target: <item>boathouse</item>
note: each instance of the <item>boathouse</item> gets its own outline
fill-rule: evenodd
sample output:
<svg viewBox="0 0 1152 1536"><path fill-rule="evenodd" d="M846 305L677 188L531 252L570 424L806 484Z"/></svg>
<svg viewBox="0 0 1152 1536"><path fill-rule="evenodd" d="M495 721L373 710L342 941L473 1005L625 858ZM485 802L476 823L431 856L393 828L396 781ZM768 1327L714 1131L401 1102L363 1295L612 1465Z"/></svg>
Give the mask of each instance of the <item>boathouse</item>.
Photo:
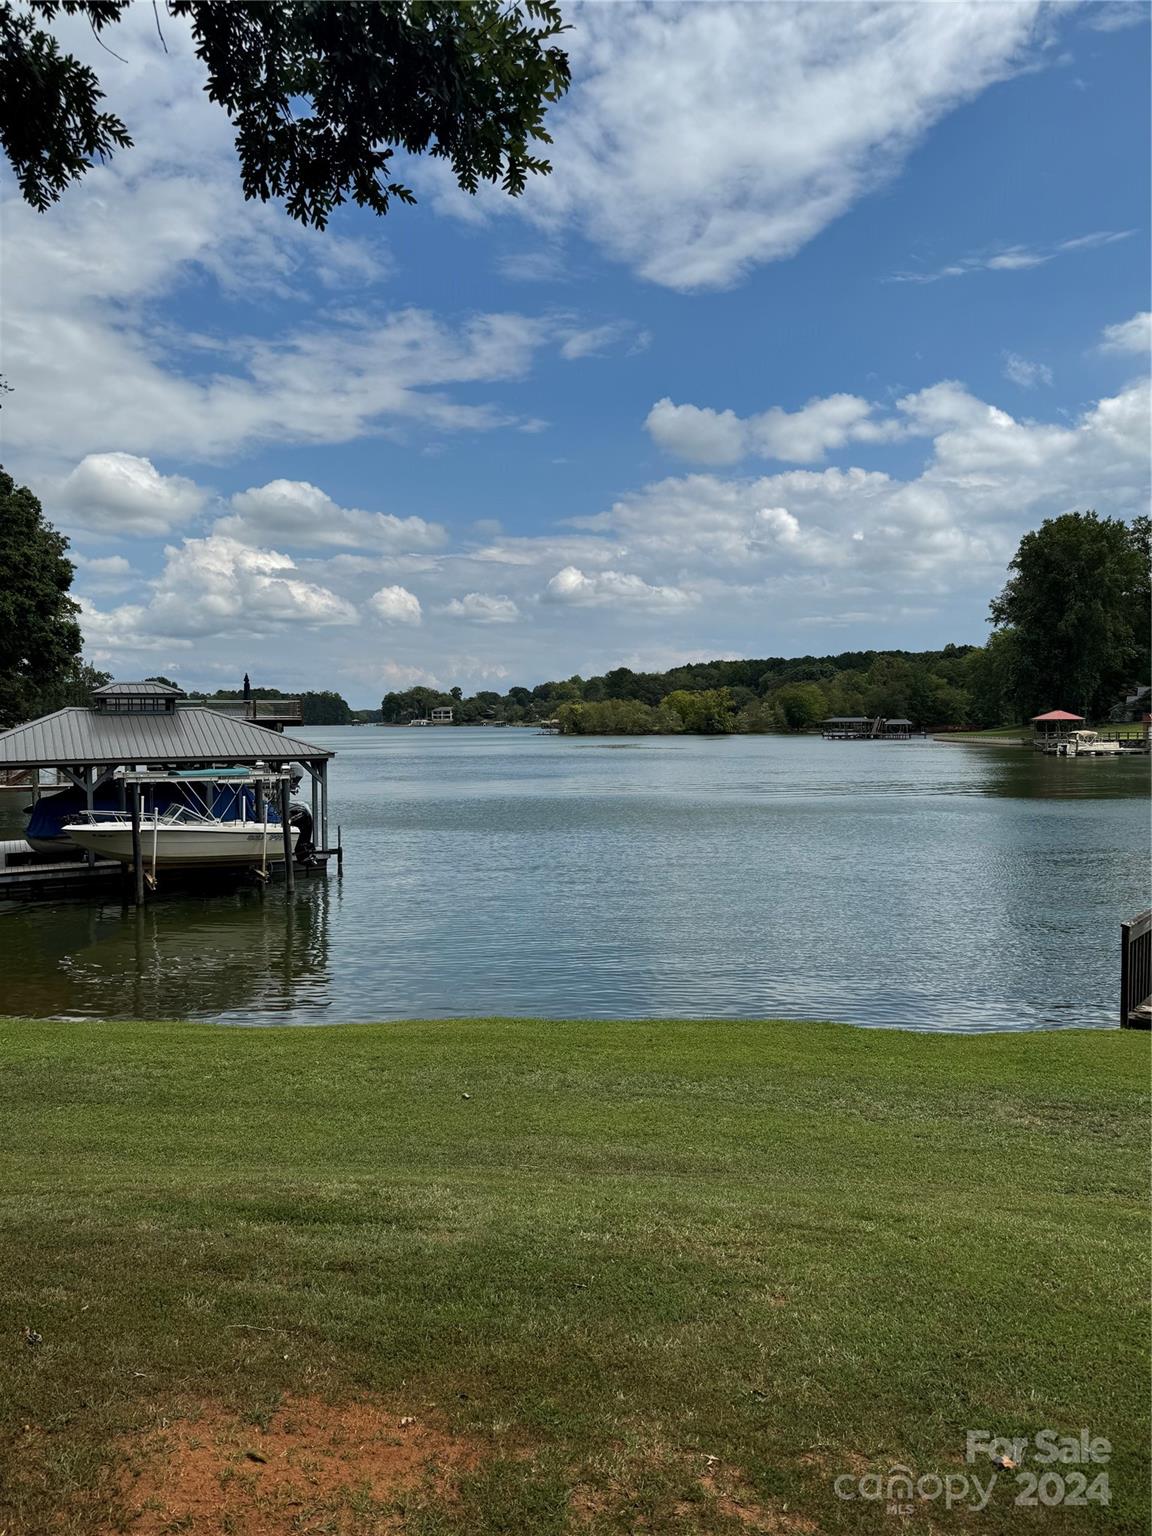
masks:
<svg viewBox="0 0 1152 1536"><path fill-rule="evenodd" d="M89 707L68 707L0 733L0 776L15 772L35 786L43 769L54 770L55 786L68 785L80 790L91 813L98 791L115 792L125 810L124 773L237 767L264 768L283 774L298 765L300 779L308 775L315 850L322 863L328 852L328 764L334 753L279 731L185 700L180 690L150 680L143 682L111 683L93 691ZM47 877L52 866L12 860L10 848L0 872L0 891L13 884L19 873ZM95 865L90 853L86 862L92 875L109 873L110 865ZM76 856L63 867L75 876Z"/></svg>
<svg viewBox="0 0 1152 1536"><path fill-rule="evenodd" d="M1041 749L1067 739L1072 732L1084 726L1086 718L1061 710L1053 710L1032 718L1034 737L1033 743L1036 748Z"/></svg>
<svg viewBox="0 0 1152 1536"><path fill-rule="evenodd" d="M824 719L821 723L824 739L837 740L863 739L870 735L873 722L870 716L835 716Z"/></svg>
<svg viewBox="0 0 1152 1536"><path fill-rule="evenodd" d="M828 740L910 740L914 727L912 721L903 717L833 716L821 721L822 735Z"/></svg>

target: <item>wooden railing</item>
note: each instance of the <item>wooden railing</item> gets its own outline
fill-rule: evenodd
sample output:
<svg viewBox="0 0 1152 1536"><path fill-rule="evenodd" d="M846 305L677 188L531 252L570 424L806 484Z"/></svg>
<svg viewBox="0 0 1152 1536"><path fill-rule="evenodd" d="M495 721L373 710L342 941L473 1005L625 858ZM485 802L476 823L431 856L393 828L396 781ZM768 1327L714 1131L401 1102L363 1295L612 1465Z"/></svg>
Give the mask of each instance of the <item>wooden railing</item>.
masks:
<svg viewBox="0 0 1152 1536"><path fill-rule="evenodd" d="M1152 1025L1152 908L1129 921L1121 924L1121 1027L1148 1028Z"/></svg>

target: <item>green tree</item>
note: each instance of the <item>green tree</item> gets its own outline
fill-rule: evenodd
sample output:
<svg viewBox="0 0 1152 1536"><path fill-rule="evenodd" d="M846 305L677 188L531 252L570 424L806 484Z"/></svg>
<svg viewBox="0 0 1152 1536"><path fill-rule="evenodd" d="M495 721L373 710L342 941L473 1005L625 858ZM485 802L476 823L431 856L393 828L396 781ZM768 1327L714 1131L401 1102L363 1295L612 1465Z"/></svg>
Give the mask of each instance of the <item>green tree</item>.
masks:
<svg viewBox="0 0 1152 1536"><path fill-rule="evenodd" d="M680 718L684 731L701 734L729 734L734 728L731 698L726 688L693 691L677 690L665 696L661 702L661 710L673 713Z"/></svg>
<svg viewBox="0 0 1152 1536"><path fill-rule="evenodd" d="M89 706L93 690L112 681L112 674L97 668L76 658L55 683L41 689L31 714L45 713L68 707L84 707Z"/></svg>
<svg viewBox="0 0 1152 1536"><path fill-rule="evenodd" d="M337 692L329 690L303 692L300 696L302 723L306 725L344 725L352 722L353 712L345 699Z"/></svg>
<svg viewBox="0 0 1152 1536"><path fill-rule="evenodd" d="M556 0L391 0L387 4L302 0L166 0L169 16L189 19L196 55L206 67L205 90L233 122L244 195L266 201L281 198L291 218L323 229L334 208L349 199L385 215L392 199L413 204L413 192L390 176L395 151L446 159L462 189L474 193L482 180L499 184L513 197L524 190L529 174L547 174L551 165L533 153L534 144L551 142L544 126L545 109L566 92L570 79L567 55L552 42L564 29ZM59 13L83 15L98 36L121 20L130 0L4 0L0 5L0 138L25 200L43 212L93 164L133 144L124 122L102 108L103 94L95 71L64 52L46 27Z"/></svg>
<svg viewBox="0 0 1152 1536"><path fill-rule="evenodd" d="M735 723L735 729L741 733L758 734L770 733L779 729L779 716L768 701L757 699L740 710Z"/></svg>
<svg viewBox="0 0 1152 1536"><path fill-rule="evenodd" d="M973 724L979 727L992 727L1017 723L1019 719L1014 699L1014 680L1018 670L1015 631L1009 627L993 632L986 646L973 649L964 659L963 683L971 702L970 715Z"/></svg>
<svg viewBox="0 0 1152 1536"><path fill-rule="evenodd" d="M650 734L659 729L655 712L641 701L628 699L609 699L593 703L567 701L561 704L557 716L562 734L592 735L601 734Z"/></svg>
<svg viewBox="0 0 1152 1536"><path fill-rule="evenodd" d="M786 728L791 731L801 731L819 723L828 713L824 693L815 683L790 683L778 690L772 697L772 703L777 709Z"/></svg>
<svg viewBox="0 0 1152 1536"><path fill-rule="evenodd" d="M26 487L17 487L11 476L0 469L0 726L10 726L41 712L41 700L51 700L53 691L62 687L77 664L81 649L81 632L76 617L80 606L68 596L75 568L66 557L69 541L45 521L39 499Z"/></svg>
<svg viewBox="0 0 1152 1536"><path fill-rule="evenodd" d="M1047 708L1067 708L1090 717L1105 714L1124 681L1147 673L1149 614L1148 608L1147 519L1139 519L1132 525L1091 512L1072 512L1044 522L1039 530L1025 534L1009 567L1012 574L1001 594L990 603L991 623L1014 632L1014 655L1010 691L1017 710L1024 719Z"/></svg>

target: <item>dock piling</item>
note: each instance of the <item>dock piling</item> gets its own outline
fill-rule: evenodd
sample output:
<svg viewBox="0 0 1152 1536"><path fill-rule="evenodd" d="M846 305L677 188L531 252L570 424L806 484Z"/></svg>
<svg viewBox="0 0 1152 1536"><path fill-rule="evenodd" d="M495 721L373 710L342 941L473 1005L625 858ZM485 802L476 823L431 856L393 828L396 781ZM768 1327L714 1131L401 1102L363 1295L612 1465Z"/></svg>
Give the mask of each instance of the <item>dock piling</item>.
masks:
<svg viewBox="0 0 1152 1536"><path fill-rule="evenodd" d="M284 776L280 782L280 810L282 826L283 858L284 856L286 888L290 894L295 890L295 874L293 850L292 845L288 778Z"/></svg>
<svg viewBox="0 0 1152 1536"><path fill-rule="evenodd" d="M141 823L140 785L134 782L131 786L132 856L134 883L134 898L137 906L142 906L145 898L144 873L142 848Z"/></svg>

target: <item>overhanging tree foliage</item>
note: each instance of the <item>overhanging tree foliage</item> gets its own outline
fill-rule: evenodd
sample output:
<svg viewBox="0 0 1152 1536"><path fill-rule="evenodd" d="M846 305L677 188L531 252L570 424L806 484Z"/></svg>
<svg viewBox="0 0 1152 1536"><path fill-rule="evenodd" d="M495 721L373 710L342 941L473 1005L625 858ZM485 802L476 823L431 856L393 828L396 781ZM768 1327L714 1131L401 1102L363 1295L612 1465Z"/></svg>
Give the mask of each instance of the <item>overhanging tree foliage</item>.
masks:
<svg viewBox="0 0 1152 1536"><path fill-rule="evenodd" d="M512 196L522 192L530 174L547 174L550 164L532 152L535 144L551 142L543 124L547 107L566 92L570 79L567 55L551 41L565 29L555 0L390 0L386 4L311 0L167 0L167 13L189 21L197 55L207 68L205 90L234 123L244 193L247 198L281 199L292 218L323 229L333 209L349 199L385 215L393 198L412 204L413 192L390 176L396 150L446 159L461 187L474 193L482 180L499 184ZM0 139L26 201L43 212L93 163L133 144L124 122L107 110L96 71L65 53L45 26L60 14L82 14L97 35L116 25L131 0L4 0L0 5Z"/></svg>
<svg viewBox="0 0 1152 1536"><path fill-rule="evenodd" d="M18 487L10 475L0 469L0 728L15 724L40 712L42 700L50 700L77 668L82 638L76 616L80 607L68 596L75 568L66 557L69 541L44 520L40 502L27 487Z"/></svg>

